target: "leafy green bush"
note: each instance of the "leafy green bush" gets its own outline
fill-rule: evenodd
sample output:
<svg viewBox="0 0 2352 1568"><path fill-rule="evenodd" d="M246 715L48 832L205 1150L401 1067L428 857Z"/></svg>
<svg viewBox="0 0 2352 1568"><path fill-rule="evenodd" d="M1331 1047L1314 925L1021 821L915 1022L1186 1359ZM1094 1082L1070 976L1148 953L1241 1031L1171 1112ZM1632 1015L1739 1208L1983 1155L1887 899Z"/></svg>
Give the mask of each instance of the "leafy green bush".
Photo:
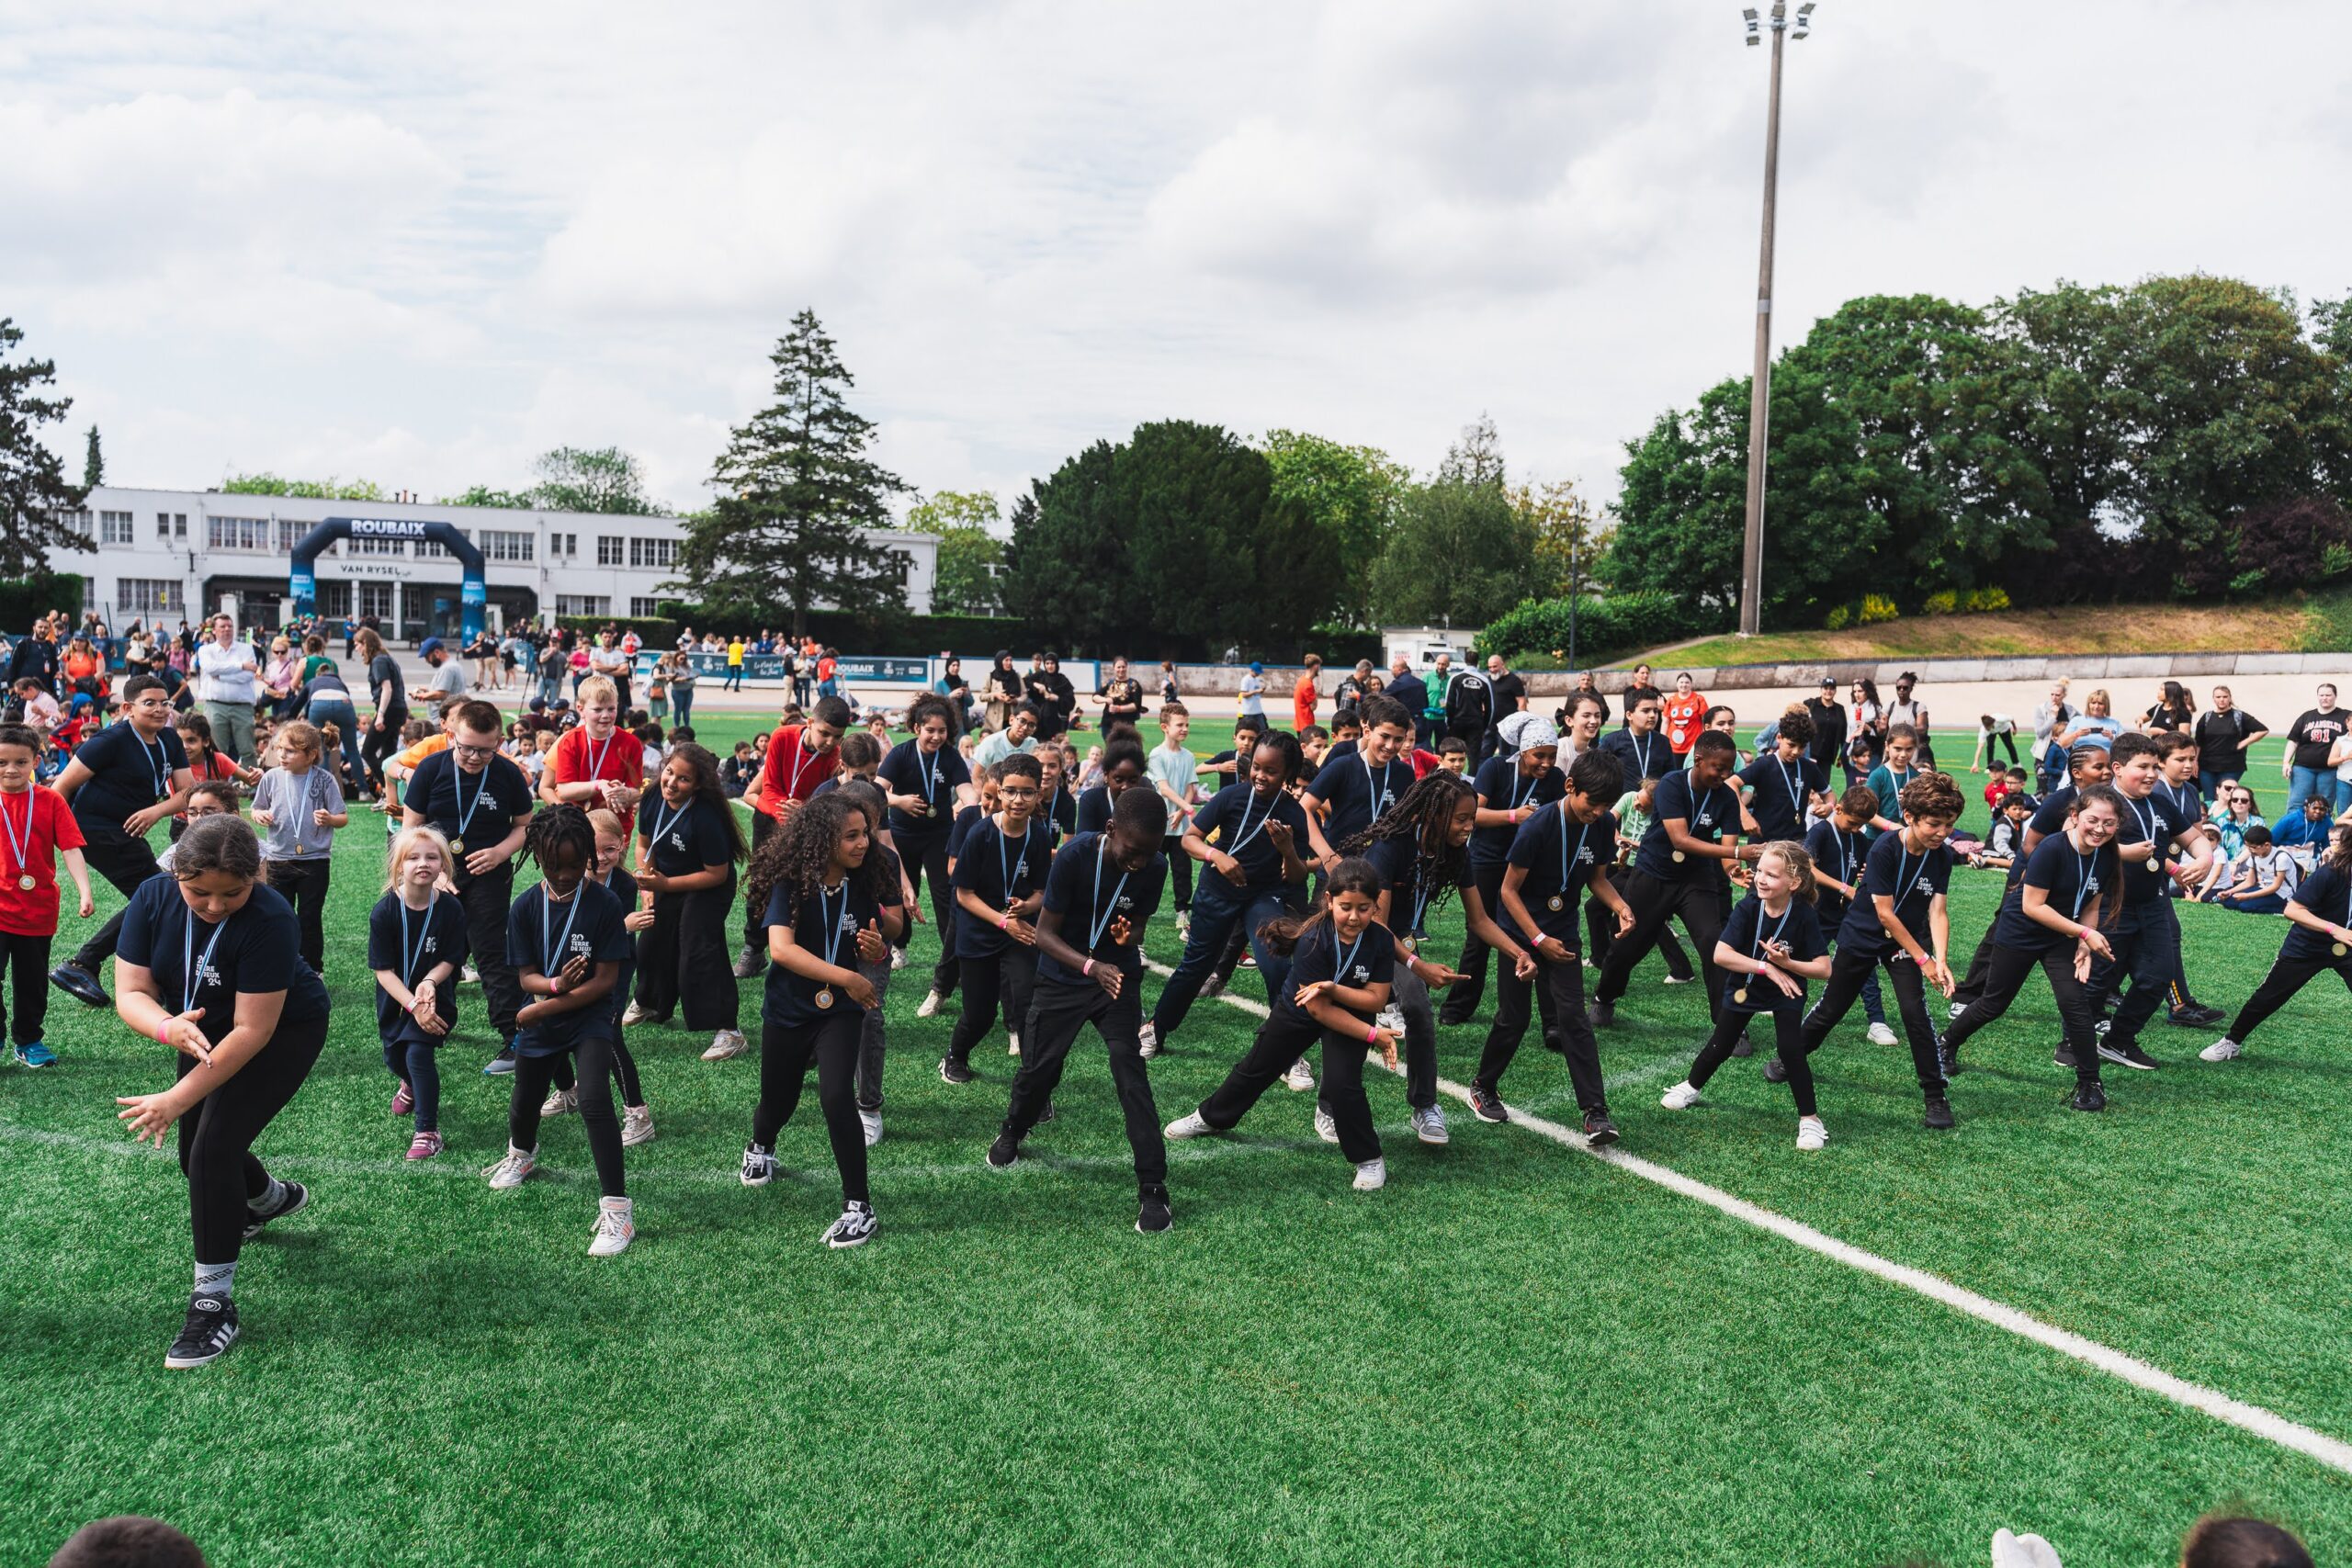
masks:
<svg viewBox="0 0 2352 1568"><path fill-rule="evenodd" d="M1857 624L1865 625L1893 621L1900 618L1899 608L1893 600L1878 594L1867 594L1861 602L1857 615Z"/></svg>
<svg viewBox="0 0 2352 1568"><path fill-rule="evenodd" d="M1928 615L1948 615L1956 613L1959 607L1959 594L1954 591L1948 590L1928 596L1922 606L1923 613Z"/></svg>
<svg viewBox="0 0 2352 1568"><path fill-rule="evenodd" d="M1647 591L1582 599L1576 604L1575 652L1578 667L1594 665L1628 651L1729 629L1729 610L1693 603L1664 591ZM1474 649L1478 659L1498 651L1512 661L1564 663L1570 647L1568 599L1527 600L1488 625Z"/></svg>
<svg viewBox="0 0 2352 1568"><path fill-rule="evenodd" d="M1990 588L1971 591L1965 597L1962 604L1967 611L1978 613L1989 613L2006 610L2011 608L2011 599L2003 588L1995 586Z"/></svg>

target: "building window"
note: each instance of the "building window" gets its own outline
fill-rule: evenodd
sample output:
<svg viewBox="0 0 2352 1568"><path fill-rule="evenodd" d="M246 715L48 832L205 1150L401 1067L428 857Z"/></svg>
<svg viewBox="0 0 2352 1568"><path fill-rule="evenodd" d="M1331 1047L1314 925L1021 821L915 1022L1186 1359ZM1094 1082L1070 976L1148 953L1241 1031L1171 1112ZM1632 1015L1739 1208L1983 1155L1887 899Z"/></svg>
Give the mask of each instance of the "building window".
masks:
<svg viewBox="0 0 2352 1568"><path fill-rule="evenodd" d="M611 600L609 596L557 594L556 599L556 612L559 616L572 617L603 617L610 615Z"/></svg>
<svg viewBox="0 0 2352 1568"><path fill-rule="evenodd" d="M677 542L668 538L632 537L629 541L630 567L668 569L673 565Z"/></svg>
<svg viewBox="0 0 2352 1568"><path fill-rule="evenodd" d="M263 518L212 516L207 518L207 546L209 549L263 552L270 548L271 529L268 520Z"/></svg>
<svg viewBox="0 0 2352 1568"><path fill-rule="evenodd" d="M77 533L87 534L92 526L92 514L87 509L61 511L53 514L54 520L60 527Z"/></svg>
<svg viewBox="0 0 2352 1568"><path fill-rule="evenodd" d="M108 511L99 513L100 544L106 546L130 546L135 543L134 517L131 513Z"/></svg>
<svg viewBox="0 0 2352 1568"><path fill-rule="evenodd" d="M316 586L315 602L319 615L331 618L348 617L352 613L352 585L347 581L319 582Z"/></svg>
<svg viewBox="0 0 2352 1568"><path fill-rule="evenodd" d="M579 548L579 536L575 533L552 533L549 536L549 558L569 559L576 558Z"/></svg>
<svg viewBox="0 0 2352 1568"><path fill-rule="evenodd" d="M349 548L348 553L354 556L388 556L405 557L407 553L407 541L399 539L373 538L351 538L345 541Z"/></svg>
<svg viewBox="0 0 2352 1568"><path fill-rule="evenodd" d="M279 553L290 554L314 525L300 519L281 519L277 522L277 549Z"/></svg>
<svg viewBox="0 0 2352 1568"><path fill-rule="evenodd" d="M633 618L658 618L661 613L658 600L649 596L631 596L629 615Z"/></svg>
<svg viewBox="0 0 2352 1568"><path fill-rule="evenodd" d="M535 537L529 531L486 529L481 532L480 543L487 560L528 562L534 559Z"/></svg>
<svg viewBox="0 0 2352 1568"><path fill-rule="evenodd" d="M621 565L625 558L625 542L622 536L599 535L597 540L597 564L602 567L616 567Z"/></svg>
<svg viewBox="0 0 2352 1568"><path fill-rule="evenodd" d="M388 622L393 618L396 584L390 582L362 581L357 584L359 613L362 617L374 616L379 621Z"/></svg>
<svg viewBox="0 0 2352 1568"><path fill-rule="evenodd" d="M139 616L184 616L186 613L181 582L174 580L142 579L118 579L117 614Z"/></svg>

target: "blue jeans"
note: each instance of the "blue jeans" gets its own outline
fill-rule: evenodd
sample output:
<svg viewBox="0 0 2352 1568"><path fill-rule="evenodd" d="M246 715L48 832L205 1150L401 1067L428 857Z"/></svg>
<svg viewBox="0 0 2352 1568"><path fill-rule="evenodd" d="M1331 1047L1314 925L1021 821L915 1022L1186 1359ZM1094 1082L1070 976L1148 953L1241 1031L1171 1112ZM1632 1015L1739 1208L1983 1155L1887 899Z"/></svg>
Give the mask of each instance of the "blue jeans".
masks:
<svg viewBox="0 0 2352 1568"><path fill-rule="evenodd" d="M2240 776L2239 771L2217 772L2200 769L2198 776L2199 789L2209 803L2216 801L2223 784L2235 782Z"/></svg>
<svg viewBox="0 0 2352 1568"><path fill-rule="evenodd" d="M561 695L563 671L561 666L549 665L543 667L537 679L537 695L545 705L551 706Z"/></svg>
<svg viewBox="0 0 2352 1568"><path fill-rule="evenodd" d="M2267 915L2283 915L2288 900L2277 893L2258 897L2229 901L2222 907L2239 912Z"/></svg>
<svg viewBox="0 0 2352 1568"><path fill-rule="evenodd" d="M670 689L673 728L690 724L695 691L695 685L673 683Z"/></svg>
<svg viewBox="0 0 2352 1568"><path fill-rule="evenodd" d="M1237 894L1222 876L1212 872L1204 874L1194 895L1186 948L1178 967L1160 992L1150 1020L1162 1044L1182 1024L1196 997L1215 969L1238 920L1243 924L1269 998L1281 995L1289 970L1289 958L1271 953L1257 934L1263 922L1294 913L1295 889L1252 889Z"/></svg>
<svg viewBox="0 0 2352 1568"><path fill-rule="evenodd" d="M413 1101L413 1128L420 1133L436 1131L440 1088L435 1043L424 1041L409 1042L389 1037L382 1042L385 1063L398 1079L410 1087Z"/></svg>
<svg viewBox="0 0 2352 1568"><path fill-rule="evenodd" d="M368 776L362 758L359 722L353 704L346 699L314 696L306 706L306 717L314 725L322 726L332 723L338 727L345 773L345 794L361 786Z"/></svg>
<svg viewBox="0 0 2352 1568"><path fill-rule="evenodd" d="M2285 823L2300 814L2304 800L2316 793L2324 800L2334 802L2335 781L2332 768L2308 768L2298 765L2292 768L2289 795L2277 819Z"/></svg>

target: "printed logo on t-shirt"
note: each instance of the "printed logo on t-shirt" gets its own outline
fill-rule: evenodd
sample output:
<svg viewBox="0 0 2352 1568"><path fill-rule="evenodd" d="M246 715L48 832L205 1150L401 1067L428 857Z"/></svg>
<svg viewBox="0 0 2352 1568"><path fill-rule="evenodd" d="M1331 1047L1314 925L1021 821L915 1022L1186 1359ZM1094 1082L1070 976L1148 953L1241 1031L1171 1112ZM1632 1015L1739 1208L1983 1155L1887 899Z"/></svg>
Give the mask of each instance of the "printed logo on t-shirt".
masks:
<svg viewBox="0 0 2352 1568"><path fill-rule="evenodd" d="M222 982L221 974L217 964L208 957L199 956L196 961L197 974L196 989L200 990L209 987L218 987Z"/></svg>

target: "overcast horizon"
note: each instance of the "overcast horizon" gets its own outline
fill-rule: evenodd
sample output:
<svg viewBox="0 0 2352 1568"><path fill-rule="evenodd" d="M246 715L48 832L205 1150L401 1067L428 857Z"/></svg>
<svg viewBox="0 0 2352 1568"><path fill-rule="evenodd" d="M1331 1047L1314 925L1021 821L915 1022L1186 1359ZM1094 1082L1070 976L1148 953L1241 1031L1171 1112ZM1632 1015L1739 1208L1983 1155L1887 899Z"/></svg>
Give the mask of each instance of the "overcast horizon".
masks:
<svg viewBox="0 0 2352 1568"><path fill-rule="evenodd" d="M362 479L433 498L478 483L518 489L550 446L622 446L669 506L698 506L725 433L765 399L769 352L797 309L816 310L857 380L852 404L882 425L877 455L917 489L1016 491L1086 445L1159 417L1214 422L1250 437L1283 426L1381 447L1422 472L1482 411L1496 421L1514 477L1574 479L1606 500L1626 440L1750 360L1767 51L1742 47L1740 6L1205 6L1150 13L1053 4L787 7L289 6L89 4L64 17L10 1L0 47L1 198L15 217L0 300L75 406L47 435L79 476L84 429L100 426L112 483L201 490L237 471ZM2204 269L2320 299L2352 294L2352 16L2319 4L2097 4L1985 11L1823 0L1814 37L1788 47L1775 348L1856 294L1927 292L1981 305L2019 288Z"/></svg>

